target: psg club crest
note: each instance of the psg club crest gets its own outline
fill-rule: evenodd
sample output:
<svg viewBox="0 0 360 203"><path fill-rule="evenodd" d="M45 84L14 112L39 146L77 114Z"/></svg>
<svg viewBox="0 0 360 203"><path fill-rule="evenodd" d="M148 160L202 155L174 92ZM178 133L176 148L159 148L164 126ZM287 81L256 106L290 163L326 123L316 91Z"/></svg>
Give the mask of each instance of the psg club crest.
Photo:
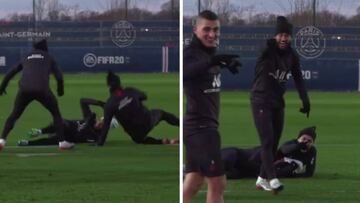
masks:
<svg viewBox="0 0 360 203"><path fill-rule="evenodd" d="M306 26L299 30L296 35L295 40L295 47L299 55L306 59L314 59L318 57L324 52L326 45L326 41L324 35L321 30L313 26Z"/></svg>
<svg viewBox="0 0 360 203"><path fill-rule="evenodd" d="M134 27L130 22L126 21L119 21L115 23L114 23L111 29L111 38L114 44L116 44L118 47L123 48L129 46L135 41L136 35L136 31Z"/></svg>

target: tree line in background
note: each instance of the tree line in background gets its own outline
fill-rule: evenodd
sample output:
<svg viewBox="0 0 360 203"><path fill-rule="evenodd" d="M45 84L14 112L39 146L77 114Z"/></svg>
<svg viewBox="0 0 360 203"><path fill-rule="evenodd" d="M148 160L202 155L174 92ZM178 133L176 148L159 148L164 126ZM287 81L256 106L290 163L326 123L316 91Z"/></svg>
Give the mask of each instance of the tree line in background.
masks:
<svg viewBox="0 0 360 203"><path fill-rule="evenodd" d="M299 26L312 25L314 21L316 26L360 26L360 5L356 10L356 14L352 16L346 16L337 11L330 11L328 2L324 1L316 1L316 5L317 10L315 13L315 20L313 14L313 0L300 0L288 1L289 5L286 8L277 1L274 0L284 12L289 14L286 15L295 26ZM274 25L277 15L269 12L260 13L256 12L255 5L242 7L234 4L229 0L201 0L200 10L211 10L217 13L223 25L258 25L263 26L270 25ZM192 24L195 16L184 16L184 24Z"/></svg>
<svg viewBox="0 0 360 203"><path fill-rule="evenodd" d="M78 5L71 6L61 3L61 0L35 0L33 12L29 13L15 13L11 14L4 20L8 20L17 22L22 21L75 21L114 20L120 20L124 19L129 20L179 20L179 0L169 0L160 5L160 11L156 12L151 12L149 9L139 8L138 1L134 0L116 0L100 1L99 3L104 7L102 11L84 10L80 10Z"/></svg>

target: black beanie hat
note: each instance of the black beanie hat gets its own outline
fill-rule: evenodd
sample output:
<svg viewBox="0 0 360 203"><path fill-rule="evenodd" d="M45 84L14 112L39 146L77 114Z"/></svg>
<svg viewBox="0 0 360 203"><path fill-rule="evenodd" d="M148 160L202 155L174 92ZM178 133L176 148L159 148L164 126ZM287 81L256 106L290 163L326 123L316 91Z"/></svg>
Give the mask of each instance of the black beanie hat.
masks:
<svg viewBox="0 0 360 203"><path fill-rule="evenodd" d="M33 45L34 49L36 49L44 51L46 51L47 53L48 49L47 43L46 39L42 39L44 40L41 40L37 42L36 41Z"/></svg>
<svg viewBox="0 0 360 203"><path fill-rule="evenodd" d="M306 134L312 137L315 142L315 140L317 135L316 132L316 126L312 126L312 127L305 128L300 131L298 135L298 138L303 135Z"/></svg>
<svg viewBox="0 0 360 203"><path fill-rule="evenodd" d="M111 88L116 88L121 86L121 84L119 76L118 76L111 71L109 69L107 77L107 85Z"/></svg>
<svg viewBox="0 0 360 203"><path fill-rule="evenodd" d="M275 35L281 33L286 33L290 35L292 35L292 28L293 28L292 24L290 24L284 16L278 16L277 18L276 27L276 31Z"/></svg>

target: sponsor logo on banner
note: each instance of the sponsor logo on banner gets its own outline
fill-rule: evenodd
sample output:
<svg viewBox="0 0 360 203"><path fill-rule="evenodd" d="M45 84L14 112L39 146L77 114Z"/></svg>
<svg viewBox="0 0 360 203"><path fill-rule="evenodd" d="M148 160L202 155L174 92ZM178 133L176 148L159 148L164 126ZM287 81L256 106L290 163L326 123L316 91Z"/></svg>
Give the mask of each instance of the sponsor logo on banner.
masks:
<svg viewBox="0 0 360 203"><path fill-rule="evenodd" d="M319 75L319 72L318 71L302 70L301 69L302 76L304 80L312 80L316 79L314 80L318 79ZM288 81L292 76L292 75L293 74L289 73L286 76Z"/></svg>
<svg viewBox="0 0 360 203"><path fill-rule="evenodd" d="M114 23L111 29L111 35L110 35L113 42L115 44L119 47L122 48L129 46L135 41L136 35L136 31L134 27L130 22L126 21L119 21L115 23Z"/></svg>
<svg viewBox="0 0 360 203"><path fill-rule="evenodd" d="M4 56L0 56L0 66L6 66L6 57Z"/></svg>
<svg viewBox="0 0 360 203"><path fill-rule="evenodd" d="M306 59L314 59L318 57L324 52L326 45L326 40L321 30L313 26L308 26L301 28L297 33L295 39L295 47L299 55L300 55Z"/></svg>
<svg viewBox="0 0 360 203"><path fill-rule="evenodd" d="M124 56L96 56L96 55L92 53L88 53L84 55L83 60L84 65L89 68L94 67L97 65L117 65L126 64L130 63L130 57Z"/></svg>

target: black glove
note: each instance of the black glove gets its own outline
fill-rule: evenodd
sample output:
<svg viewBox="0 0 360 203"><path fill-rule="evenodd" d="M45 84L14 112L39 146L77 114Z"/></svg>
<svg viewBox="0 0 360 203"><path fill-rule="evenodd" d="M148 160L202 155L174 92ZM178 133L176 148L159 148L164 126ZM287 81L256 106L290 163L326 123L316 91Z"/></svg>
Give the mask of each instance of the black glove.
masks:
<svg viewBox="0 0 360 203"><path fill-rule="evenodd" d="M57 93L59 97L63 96L64 94L64 90L63 86L59 86L57 89Z"/></svg>
<svg viewBox="0 0 360 203"><path fill-rule="evenodd" d="M301 151L306 151L307 149L307 143L303 142L302 142L298 143L298 144Z"/></svg>
<svg viewBox="0 0 360 203"><path fill-rule="evenodd" d="M0 96L7 94L6 90L5 89L1 89L0 92Z"/></svg>
<svg viewBox="0 0 360 203"><path fill-rule="evenodd" d="M217 55L213 56L211 60L211 64L215 65L219 65L222 68L228 68L229 70L232 74L236 74L240 71L238 71L238 67L241 67L242 65L236 58L240 57L238 56L240 55L222 54L221 55Z"/></svg>
<svg viewBox="0 0 360 203"><path fill-rule="evenodd" d="M238 74L239 72L239 70L238 69L242 66L241 61L240 63L237 59L233 59L229 66L227 67L229 71L233 74Z"/></svg>
<svg viewBox="0 0 360 203"><path fill-rule="evenodd" d="M310 109L310 102L308 100L304 100L306 101L303 101L303 107L299 109L301 110L298 110L302 113L306 114L307 118L309 117Z"/></svg>
<svg viewBox="0 0 360 203"><path fill-rule="evenodd" d="M224 67L229 66L233 59L240 57L238 56L240 55L226 54L219 54L221 55L216 55L212 57L211 62L212 65L218 65Z"/></svg>

